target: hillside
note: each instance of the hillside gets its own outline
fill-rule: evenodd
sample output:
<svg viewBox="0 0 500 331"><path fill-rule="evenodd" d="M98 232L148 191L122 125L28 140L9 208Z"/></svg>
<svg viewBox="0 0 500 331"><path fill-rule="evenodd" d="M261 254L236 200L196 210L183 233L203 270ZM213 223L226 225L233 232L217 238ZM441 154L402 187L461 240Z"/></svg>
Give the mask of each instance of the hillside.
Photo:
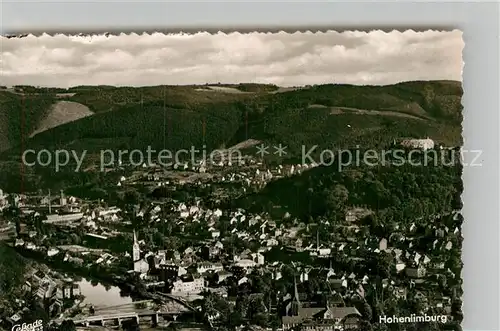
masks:
<svg viewBox="0 0 500 331"><path fill-rule="evenodd" d="M25 142L38 124L41 119L45 116L51 106L55 101L55 96L51 94L17 94L4 90L0 90L0 151L4 151L13 146L18 146Z"/></svg>
<svg viewBox="0 0 500 331"><path fill-rule="evenodd" d="M75 102L67 101L59 101L52 105L47 113L40 121L35 130L31 133L30 137L42 132L56 127L94 114L90 111L87 106Z"/></svg>
<svg viewBox="0 0 500 331"><path fill-rule="evenodd" d="M196 108L202 105L223 102L234 102L247 99L258 93L265 93L269 90L274 90L272 86L267 85L249 84L242 84L238 85L221 85L211 86L207 85L197 86L164 86L142 87L135 88L131 87L89 86L80 86L68 89L68 93L75 93L69 100L82 103L86 105L93 111L97 113L101 112L117 110L124 106L139 106L143 103L162 101L166 107L180 109L189 109Z"/></svg>
<svg viewBox="0 0 500 331"><path fill-rule="evenodd" d="M384 86L321 85L298 88L281 88L271 85L247 84L232 85L170 86L140 87L80 86L65 90L22 87L22 93L0 92L2 125L0 129L0 143L11 148L2 154L1 159L12 163L2 164L2 168L9 167L19 161L22 150L28 148L87 150L91 153L104 149L140 149L145 151L149 145L154 149L168 148L173 151L194 146L199 150L205 145L207 150L233 145L248 139L255 139L270 144L283 144L287 146L287 157L298 157L303 146L309 148L315 145L331 148L351 148L357 146L379 148L386 146L398 137L429 137L440 143L453 146L461 145L462 89L460 82L448 81L430 81L426 82L410 82ZM60 111L56 116L47 117L54 104L61 101L77 103L88 108L83 119ZM41 127L48 129L30 138L34 131ZM11 170L19 174L19 166ZM45 123L48 117L51 125Z"/></svg>
<svg viewBox="0 0 500 331"><path fill-rule="evenodd" d="M464 186L461 179L462 167L458 163L453 166L448 166L443 163L435 165L431 162L426 166L416 166L408 164L403 166L385 165L370 166L362 163L344 166L340 172L337 162L330 166L320 166L298 175L280 179L269 184L261 192L249 194L244 197L232 202L233 206L241 207L258 212L277 213L276 217L282 217L285 211L304 220L310 217L323 216L334 213L345 205L362 205L372 210L377 211L387 219L393 219L401 221L405 219L413 219L453 209L462 209L461 194ZM414 161L424 162L423 156L413 156ZM457 151L449 151L448 156L457 158ZM281 207L276 210L276 205Z"/></svg>
<svg viewBox="0 0 500 331"><path fill-rule="evenodd" d="M4 304L3 300L13 300L18 294L19 286L24 282L24 275L27 265L27 261L10 247L3 242L0 242L0 267L2 271L0 274L0 311Z"/></svg>
<svg viewBox="0 0 500 331"><path fill-rule="evenodd" d="M242 127L232 141L235 143L246 138L252 138L288 144L290 151L299 152L302 146L318 145L322 147L349 148L359 145L365 147L385 147L396 137L429 137L443 144L455 146L462 144L461 133L462 109L461 101L462 89L459 82L437 81L435 82L412 82L386 86L321 85L267 96L256 101L255 105L246 105L248 124Z"/></svg>

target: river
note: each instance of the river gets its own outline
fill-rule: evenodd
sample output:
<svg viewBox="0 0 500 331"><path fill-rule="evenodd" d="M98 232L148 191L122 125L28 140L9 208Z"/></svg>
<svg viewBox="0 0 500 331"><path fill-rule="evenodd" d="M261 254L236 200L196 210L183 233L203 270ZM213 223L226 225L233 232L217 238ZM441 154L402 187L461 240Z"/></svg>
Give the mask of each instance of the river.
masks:
<svg viewBox="0 0 500 331"><path fill-rule="evenodd" d="M119 287L115 286L104 285L95 281L90 281L86 279L83 279L76 283L80 286L81 295L85 296L84 303L91 304L97 307L108 306L112 306L130 303L134 300L129 296L123 296Z"/></svg>

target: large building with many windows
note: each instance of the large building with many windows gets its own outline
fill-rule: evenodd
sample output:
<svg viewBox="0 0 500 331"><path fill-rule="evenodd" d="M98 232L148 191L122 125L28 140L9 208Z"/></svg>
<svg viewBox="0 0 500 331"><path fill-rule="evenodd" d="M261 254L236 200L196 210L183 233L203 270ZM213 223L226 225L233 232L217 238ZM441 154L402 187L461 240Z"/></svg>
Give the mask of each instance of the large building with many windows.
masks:
<svg viewBox="0 0 500 331"><path fill-rule="evenodd" d="M359 330L361 314L355 307L349 307L330 305L326 307L304 307L300 301L296 284L295 287L295 293L293 298L286 307L286 315L282 317L282 330L284 331L300 329L310 331L336 331Z"/></svg>
<svg viewBox="0 0 500 331"><path fill-rule="evenodd" d="M205 281L203 277L192 277L194 278L186 277L182 277L174 282L171 292L173 294L198 294L202 292L205 288Z"/></svg>

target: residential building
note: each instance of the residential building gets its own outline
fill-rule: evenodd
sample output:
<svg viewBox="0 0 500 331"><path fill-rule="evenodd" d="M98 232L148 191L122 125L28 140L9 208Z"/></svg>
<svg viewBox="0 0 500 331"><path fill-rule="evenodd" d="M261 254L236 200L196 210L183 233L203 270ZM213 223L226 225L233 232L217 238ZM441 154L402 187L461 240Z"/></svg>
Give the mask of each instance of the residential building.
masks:
<svg viewBox="0 0 500 331"><path fill-rule="evenodd" d="M292 330L300 326L303 330L314 331L334 331L357 330L359 329L359 323L361 315L355 307L337 307L333 306L329 307L305 307L301 304L296 283L294 296L286 308L286 315L282 317L282 331Z"/></svg>
<svg viewBox="0 0 500 331"><path fill-rule="evenodd" d="M417 266L419 267L415 267L407 268L406 267L405 272L408 277L415 278L421 278L425 276L426 274L426 269L423 267L421 266Z"/></svg>
<svg viewBox="0 0 500 331"><path fill-rule="evenodd" d="M410 139L402 140L400 144L404 147L409 148L422 149L424 150L433 149L435 144L433 140L428 138L424 139Z"/></svg>
<svg viewBox="0 0 500 331"><path fill-rule="evenodd" d="M174 282L171 292L173 294L199 294L204 290L205 286L205 281L203 277L182 277Z"/></svg>
<svg viewBox="0 0 500 331"><path fill-rule="evenodd" d="M203 262L199 264L197 268L197 273L202 274L206 272L211 271L218 272L223 270L224 269L222 264L220 263Z"/></svg>

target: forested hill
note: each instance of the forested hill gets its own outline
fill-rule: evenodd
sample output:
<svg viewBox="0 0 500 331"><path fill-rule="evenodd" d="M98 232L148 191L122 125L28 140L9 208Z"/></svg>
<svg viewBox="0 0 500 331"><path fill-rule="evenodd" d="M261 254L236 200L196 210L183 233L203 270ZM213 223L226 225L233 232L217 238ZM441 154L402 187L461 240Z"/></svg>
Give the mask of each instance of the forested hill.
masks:
<svg viewBox="0 0 500 331"><path fill-rule="evenodd" d="M428 135L436 140L455 145L460 145L462 110L461 100L462 90L460 82L446 81L410 82L386 86L319 85L310 87L281 89L271 85L244 84L227 86L163 86L138 88L101 86L91 87L77 87L65 90L38 89L25 87L17 94L4 91L0 93L2 108L0 115L8 119L8 125L0 129L0 136L5 140L3 146L20 145L23 137L26 144L38 144L46 146L63 146L80 140L87 149L98 148L103 142L111 148L127 145L140 148L150 145L171 148L180 148L205 142L213 148L251 138L275 140L289 145L315 144L322 142L330 144L353 145L360 143L378 142L384 143L387 136L417 136ZM84 105L95 114L57 127L29 138L37 124L44 116L50 104L60 99Z"/></svg>
<svg viewBox="0 0 500 331"><path fill-rule="evenodd" d="M384 86L318 85L295 88L282 88L272 85L250 84L226 85L132 87L82 86L67 89L43 89L26 86L0 90L0 145L3 150L0 167L6 175L18 173L21 151L30 148L86 150L90 153L106 149L142 149L148 148L176 150L193 146L198 149L205 145L207 150L230 146L251 138L270 144L283 144L287 146L287 157L300 155L302 146L314 146L333 148L351 148L357 145L378 148L386 146L398 137L428 137L449 146L461 146L462 92L461 82L452 81L417 81ZM54 117L64 117L61 111L74 104L86 114L72 114L71 119ZM47 120L50 114L50 122L46 130L37 134L40 123ZM63 101L68 103L54 112L54 105ZM0 188L4 179L0 177Z"/></svg>
<svg viewBox="0 0 500 331"><path fill-rule="evenodd" d="M24 274L26 270L26 261L23 257L16 253L12 247L8 246L3 242L0 242L0 310L3 305L2 300L14 300L18 294L19 287L24 283Z"/></svg>
<svg viewBox="0 0 500 331"><path fill-rule="evenodd" d="M286 212L305 220L310 217L325 216L332 214L343 215L343 207L350 205L362 205L369 209L376 211L386 219L404 220L462 209L461 195L463 188L462 177L462 166L458 163L459 151L445 151L441 159L447 161L436 163L429 161L426 166L416 166L425 162L424 155L407 155L406 163L381 162L377 165L369 165L361 163L348 165L345 158L343 168L336 162L329 166L319 166L301 174L281 179L270 183L261 192L250 194L234 202L234 207L241 207L258 212L276 212L278 217ZM429 153L428 160L433 160ZM392 160L388 156L387 161Z"/></svg>

